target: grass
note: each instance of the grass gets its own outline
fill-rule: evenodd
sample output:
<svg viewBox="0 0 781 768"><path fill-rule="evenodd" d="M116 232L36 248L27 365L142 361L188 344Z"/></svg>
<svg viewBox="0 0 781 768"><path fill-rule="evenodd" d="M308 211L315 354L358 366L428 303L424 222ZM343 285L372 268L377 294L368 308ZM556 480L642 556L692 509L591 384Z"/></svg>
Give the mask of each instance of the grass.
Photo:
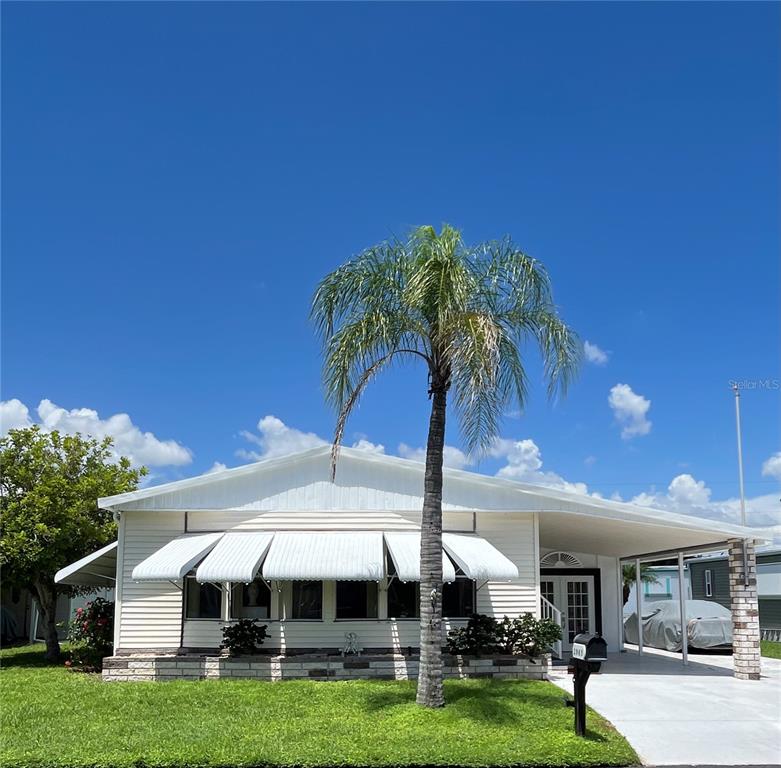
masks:
<svg viewBox="0 0 781 768"><path fill-rule="evenodd" d="M413 682L369 681L329 682L295 681L273 683L241 680L156 683L102 683L99 677L45 665L40 648L28 646L0 651L0 764L4 766L119 768L143 766L394 766L627 765L639 762L629 744L603 719L589 710L587 739L573 735L573 710L564 706L562 692L550 683L488 680L448 681L446 687L447 706L440 710L424 710L415 706Z"/></svg>
<svg viewBox="0 0 781 768"><path fill-rule="evenodd" d="M781 642L765 640L760 640L761 656L777 659L781 659Z"/></svg>

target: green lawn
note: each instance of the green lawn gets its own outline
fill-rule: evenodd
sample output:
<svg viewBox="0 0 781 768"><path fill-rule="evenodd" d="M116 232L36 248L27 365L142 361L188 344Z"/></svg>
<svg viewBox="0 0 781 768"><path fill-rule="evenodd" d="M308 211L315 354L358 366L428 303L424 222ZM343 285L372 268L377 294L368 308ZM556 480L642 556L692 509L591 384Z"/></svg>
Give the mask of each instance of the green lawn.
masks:
<svg viewBox="0 0 781 768"><path fill-rule="evenodd" d="M781 642L770 641L766 640L760 640L761 656L778 659L781 659Z"/></svg>
<svg viewBox="0 0 781 768"><path fill-rule="evenodd" d="M589 711L587 739L580 739L573 734L573 709L563 706L563 693L550 683L479 680L446 682L447 708L435 711L422 710L414 705L414 683L375 681L326 682L298 681L272 683L237 680L157 683L102 683L98 677L44 665L40 649L27 647L0 652L0 766L18 766L135 766L393 766L418 765L500 766L519 765L625 765L639 762L631 747L606 721Z"/></svg>

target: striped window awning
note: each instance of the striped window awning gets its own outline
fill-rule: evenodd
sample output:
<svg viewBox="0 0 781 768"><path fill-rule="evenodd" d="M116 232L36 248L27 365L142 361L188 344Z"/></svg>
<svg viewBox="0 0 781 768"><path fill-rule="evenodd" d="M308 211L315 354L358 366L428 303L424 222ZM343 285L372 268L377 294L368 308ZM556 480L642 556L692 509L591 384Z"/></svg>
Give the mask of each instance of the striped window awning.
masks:
<svg viewBox="0 0 781 768"><path fill-rule="evenodd" d="M199 566L196 571L196 581L201 582L217 582L251 583L256 576L274 538L274 532L229 532L224 535Z"/></svg>
<svg viewBox="0 0 781 768"><path fill-rule="evenodd" d="M402 582L421 580L420 569L420 532L386 532L385 537L386 545L395 570L395 576ZM443 582L455 582L456 574L454 565L443 550L442 556Z"/></svg>
<svg viewBox="0 0 781 768"><path fill-rule="evenodd" d="M269 581L308 580L333 580L378 581L390 574L402 581L420 581L420 532L342 531L263 531L259 532L233 532L186 535L173 540L138 564L131 573L134 581L178 581L194 569L197 581L203 583L249 583L259 575ZM454 582L458 572L475 581L518 579L518 568L487 540L475 535L444 533L442 559L444 582ZM387 566L388 558L393 567L389 574Z"/></svg>
<svg viewBox="0 0 781 768"><path fill-rule="evenodd" d="M276 533L262 568L262 575L269 580L335 580L378 581L385 576L383 532L341 532L297 531Z"/></svg>
<svg viewBox="0 0 781 768"><path fill-rule="evenodd" d="M182 536L169 542L133 568L131 577L135 581L175 581L181 579L199 562L206 556L222 537L222 532L196 535Z"/></svg>

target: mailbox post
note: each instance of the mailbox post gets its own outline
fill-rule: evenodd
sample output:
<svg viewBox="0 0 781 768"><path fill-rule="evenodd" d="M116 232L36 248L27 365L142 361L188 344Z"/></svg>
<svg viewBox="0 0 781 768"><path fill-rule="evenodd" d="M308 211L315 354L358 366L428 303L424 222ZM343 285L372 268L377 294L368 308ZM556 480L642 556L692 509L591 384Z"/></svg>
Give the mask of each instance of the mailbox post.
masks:
<svg viewBox="0 0 781 768"><path fill-rule="evenodd" d="M572 654L568 670L573 674L575 721L575 733L580 736L585 736L586 730L586 685L592 673L600 671L602 662L607 661L607 645L602 636L582 633L575 636L573 640Z"/></svg>

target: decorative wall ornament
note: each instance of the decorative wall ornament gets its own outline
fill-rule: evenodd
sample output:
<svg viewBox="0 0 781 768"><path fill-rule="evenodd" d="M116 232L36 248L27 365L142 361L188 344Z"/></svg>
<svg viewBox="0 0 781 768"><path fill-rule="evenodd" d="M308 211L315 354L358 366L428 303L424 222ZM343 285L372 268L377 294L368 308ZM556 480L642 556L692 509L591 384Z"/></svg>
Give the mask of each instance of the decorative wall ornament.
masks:
<svg viewBox="0 0 781 768"><path fill-rule="evenodd" d="M570 553L562 551L555 551L545 554L540 560L540 566L543 568L577 568L582 567L580 560L574 555Z"/></svg>

